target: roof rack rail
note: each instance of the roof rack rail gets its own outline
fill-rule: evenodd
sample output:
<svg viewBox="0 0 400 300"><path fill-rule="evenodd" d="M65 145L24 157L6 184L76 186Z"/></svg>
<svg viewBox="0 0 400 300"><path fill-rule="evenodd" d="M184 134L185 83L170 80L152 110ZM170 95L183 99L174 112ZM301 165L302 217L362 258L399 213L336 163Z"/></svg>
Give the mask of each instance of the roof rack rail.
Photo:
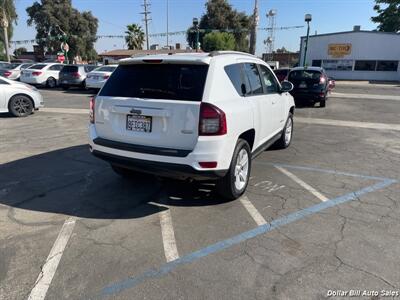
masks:
<svg viewBox="0 0 400 300"><path fill-rule="evenodd" d="M257 57L253 55L248 53L236 51L213 51L209 53L210 58L211 57L213 57L221 55L226 55L233 54L246 56L255 57Z"/></svg>

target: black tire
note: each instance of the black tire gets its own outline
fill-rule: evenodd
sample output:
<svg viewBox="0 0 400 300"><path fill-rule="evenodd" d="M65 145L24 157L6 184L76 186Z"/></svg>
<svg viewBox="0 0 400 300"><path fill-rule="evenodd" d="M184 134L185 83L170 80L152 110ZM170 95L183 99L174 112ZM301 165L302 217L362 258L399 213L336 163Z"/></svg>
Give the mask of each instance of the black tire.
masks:
<svg viewBox="0 0 400 300"><path fill-rule="evenodd" d="M133 170L132 170L115 165L111 164L111 166L114 172L120 176L124 178L130 178L134 177L134 176L139 174L139 173Z"/></svg>
<svg viewBox="0 0 400 300"><path fill-rule="evenodd" d="M46 81L46 87L51 88L55 88L57 84L57 82L55 78L51 77L49 77Z"/></svg>
<svg viewBox="0 0 400 300"><path fill-rule="evenodd" d="M69 88L69 86L64 86L66 85L62 86L63 91L64 90L68 90Z"/></svg>
<svg viewBox="0 0 400 300"><path fill-rule="evenodd" d="M293 115L290 111L288 117L288 118L285 124L282 134L280 138L276 143L276 147L280 149L284 149L289 147L292 140L293 134L293 127L294 129L293 122ZM291 126L290 134L290 138L289 141L286 137L288 132L287 133L288 126Z"/></svg>
<svg viewBox="0 0 400 300"><path fill-rule="evenodd" d="M24 95L15 95L10 99L9 104L9 111L13 116L18 117L26 117L31 114L33 113L34 106L31 99L28 97Z"/></svg>
<svg viewBox="0 0 400 300"><path fill-rule="evenodd" d="M326 97L325 99L320 101L320 107L326 107Z"/></svg>
<svg viewBox="0 0 400 300"><path fill-rule="evenodd" d="M248 184L251 171L251 152L249 144L243 139L239 139L236 145L228 172L217 184L216 188L219 195L226 199L230 200L234 200L240 197L244 193L246 189ZM243 148L247 153L248 160L247 175L245 179L244 186L240 189L237 188L235 184L236 179L235 172L239 155L241 152Z"/></svg>

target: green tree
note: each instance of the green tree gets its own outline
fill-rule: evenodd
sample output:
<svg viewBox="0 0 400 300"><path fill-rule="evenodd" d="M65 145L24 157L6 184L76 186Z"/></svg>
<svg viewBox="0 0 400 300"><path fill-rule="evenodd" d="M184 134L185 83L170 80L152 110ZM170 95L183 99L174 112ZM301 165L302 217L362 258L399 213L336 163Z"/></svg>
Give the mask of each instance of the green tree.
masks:
<svg viewBox="0 0 400 300"><path fill-rule="evenodd" d="M17 16L15 5L15 1L13 0L0 0L0 24L3 20L3 8L4 10L8 24L8 40L11 40L13 33L13 25L16 24ZM3 54L5 51L5 46L4 33L2 28L1 27L0 34L0 59L3 60L5 59L5 55Z"/></svg>
<svg viewBox="0 0 400 300"><path fill-rule="evenodd" d="M400 0L375 0L376 4L375 3L374 10L379 14L376 16L371 18L372 21L379 24L378 29L379 31L392 32L400 32Z"/></svg>
<svg viewBox="0 0 400 300"><path fill-rule="evenodd" d="M145 39L145 35L140 25L134 24L129 24L131 25L127 25L127 31L124 32L128 35L125 36L125 40L128 46L128 49L133 50L142 50L143 48L143 44Z"/></svg>
<svg viewBox="0 0 400 300"><path fill-rule="evenodd" d="M205 4L206 12L201 18L199 25L200 31L199 40L202 46L203 44L203 39L205 35L213 30L218 30L222 32L228 32L232 33L235 39L235 50L249 52L249 45L248 36L251 23L251 18L244 13L233 9L227 0L210 0ZM192 25L187 32L187 41L192 47L195 45L196 37L196 33Z"/></svg>
<svg viewBox="0 0 400 300"><path fill-rule="evenodd" d="M24 53L28 51L27 50L25 47L20 47L14 50L14 55L18 57L19 56Z"/></svg>
<svg viewBox="0 0 400 300"><path fill-rule="evenodd" d="M208 52L220 50L234 50L235 48L235 38L233 34L225 32L213 32L205 35L203 39L203 47L204 51Z"/></svg>
<svg viewBox="0 0 400 300"><path fill-rule="evenodd" d="M37 30L36 39L38 44L42 50L55 55L60 49L64 34L65 33L67 42L70 47L68 54L70 60L79 55L83 60L90 60L95 59L97 55L93 48L96 41L96 35L98 27L98 20L89 11L80 12L76 9L72 7L71 0L41 0L40 2L36 1L31 6L26 9L29 17L27 22L29 26L34 24Z"/></svg>

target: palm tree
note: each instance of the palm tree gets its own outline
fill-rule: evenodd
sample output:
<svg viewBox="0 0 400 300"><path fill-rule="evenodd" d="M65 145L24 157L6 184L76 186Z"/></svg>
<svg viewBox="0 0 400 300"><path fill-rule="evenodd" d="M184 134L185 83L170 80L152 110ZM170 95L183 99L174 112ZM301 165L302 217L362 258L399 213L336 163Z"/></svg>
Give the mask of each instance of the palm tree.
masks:
<svg viewBox="0 0 400 300"><path fill-rule="evenodd" d="M127 25L127 31L124 32L128 35L124 38L128 46L128 49L133 50L142 50L143 48L143 44L145 39L145 35L140 25L134 24L129 24L131 25Z"/></svg>

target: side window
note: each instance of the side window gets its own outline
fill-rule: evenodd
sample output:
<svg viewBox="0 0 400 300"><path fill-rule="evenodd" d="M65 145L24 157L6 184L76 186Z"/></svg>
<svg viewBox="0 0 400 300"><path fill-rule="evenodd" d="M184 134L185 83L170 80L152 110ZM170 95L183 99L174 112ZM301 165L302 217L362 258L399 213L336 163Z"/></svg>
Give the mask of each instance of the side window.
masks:
<svg viewBox="0 0 400 300"><path fill-rule="evenodd" d="M278 91L278 84L275 79L271 71L266 67L262 65L259 65L261 73L261 77L264 84L266 94L270 94L277 93Z"/></svg>
<svg viewBox="0 0 400 300"><path fill-rule="evenodd" d="M247 89L245 90L243 85L244 85L243 79L242 68L241 64L231 64L233 65L228 65L224 67L225 71L233 85L239 95L244 96Z"/></svg>
<svg viewBox="0 0 400 300"><path fill-rule="evenodd" d="M60 71L63 67L63 65L54 65L50 67L49 70L56 71Z"/></svg>
<svg viewBox="0 0 400 300"><path fill-rule="evenodd" d="M263 94L263 87L261 81L260 75L258 71L257 65L253 63L245 63L244 65L244 69L245 73L247 76L250 84L251 92L247 94L256 95Z"/></svg>

